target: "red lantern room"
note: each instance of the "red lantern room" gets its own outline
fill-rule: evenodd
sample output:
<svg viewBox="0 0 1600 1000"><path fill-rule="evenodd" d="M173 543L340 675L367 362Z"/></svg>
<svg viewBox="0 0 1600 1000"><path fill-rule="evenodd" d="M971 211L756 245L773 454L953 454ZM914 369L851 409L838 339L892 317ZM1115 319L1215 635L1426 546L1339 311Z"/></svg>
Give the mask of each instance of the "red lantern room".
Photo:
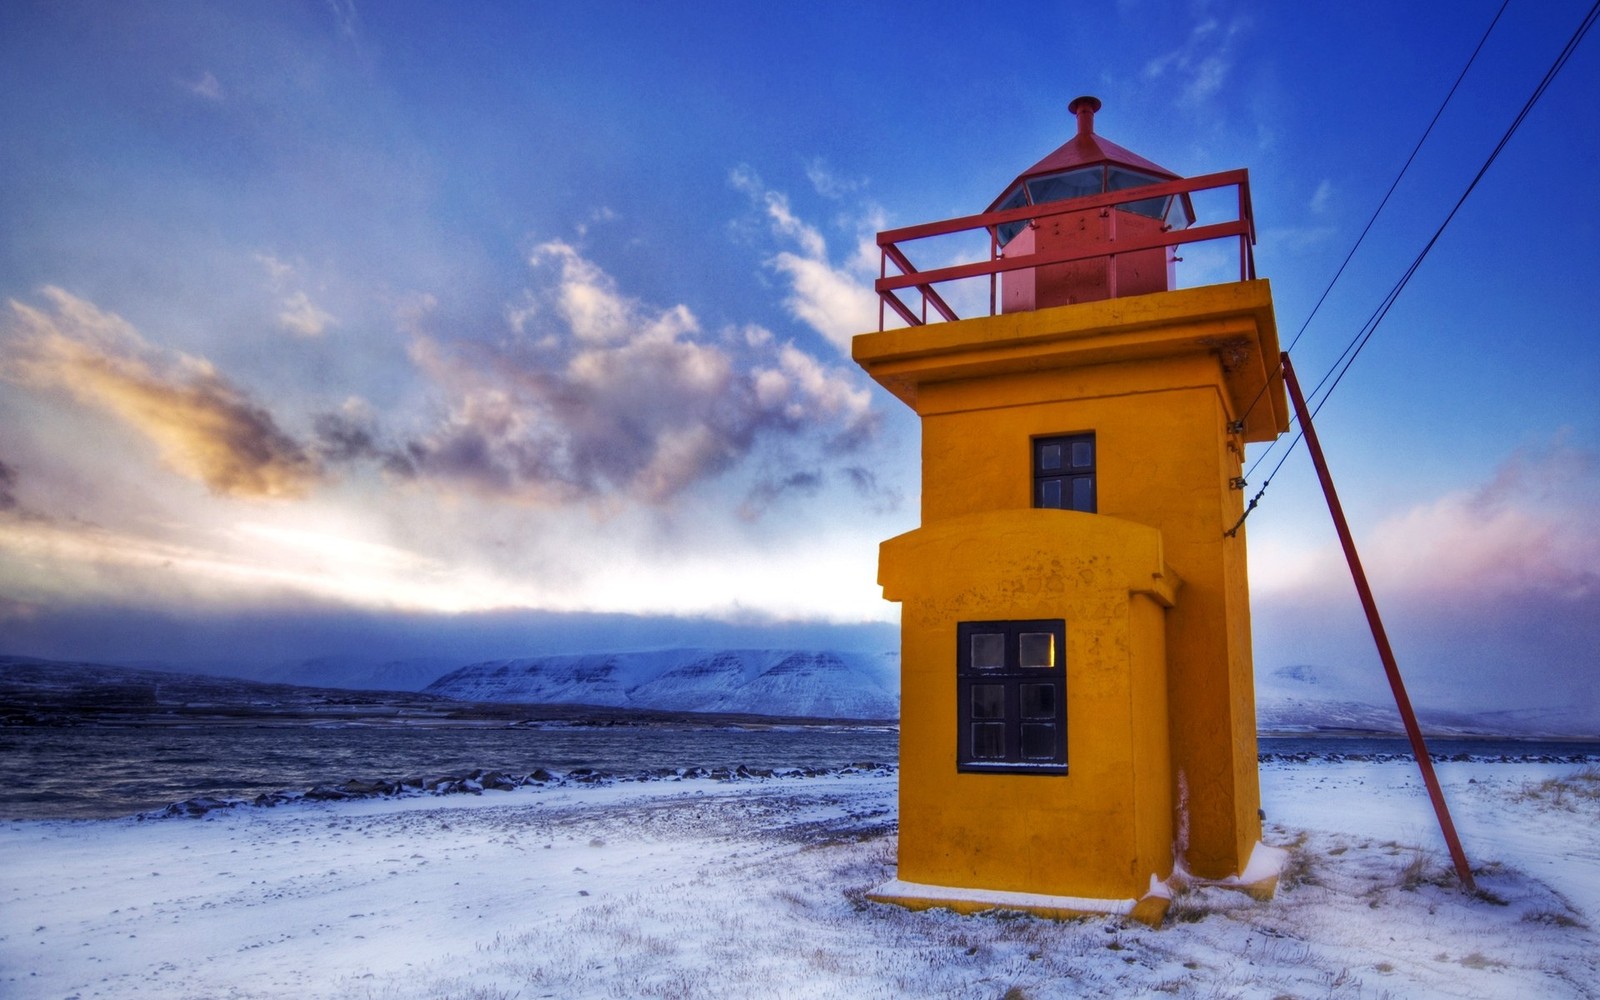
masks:
<svg viewBox="0 0 1600 1000"><path fill-rule="evenodd" d="M1130 244L1193 224L1194 210L1186 192L1107 206L1103 198L1083 210L1001 224L993 229L1001 258L1035 255L1067 261L1003 273L1001 312L1012 312L1170 290L1175 287L1173 246L1158 246L1115 253L1108 243ZM1086 95L1073 100L1068 108L1077 118L1077 135L1016 178L986 211L993 212L1049 203L1068 202L1180 179L1178 175L1094 133L1094 115L1102 106L1098 98Z"/></svg>

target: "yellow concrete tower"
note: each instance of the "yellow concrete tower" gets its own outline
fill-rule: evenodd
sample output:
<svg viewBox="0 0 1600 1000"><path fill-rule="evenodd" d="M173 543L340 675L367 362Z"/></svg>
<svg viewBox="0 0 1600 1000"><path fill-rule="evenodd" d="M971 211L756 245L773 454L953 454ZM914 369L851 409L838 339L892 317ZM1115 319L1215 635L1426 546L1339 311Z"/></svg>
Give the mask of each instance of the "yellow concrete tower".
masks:
<svg viewBox="0 0 1600 1000"><path fill-rule="evenodd" d="M886 275L877 284L882 302L908 325L855 337L852 354L866 372L920 415L922 426L922 525L881 545L879 574L885 598L903 606L899 877L875 893L883 900L975 910L997 905L1047 912L1124 912L1159 921L1175 863L1192 877L1272 886L1274 852L1261 848L1249 610L1240 480L1244 443L1270 441L1287 426L1270 287L1254 276L1248 182L1243 170L1184 180L1093 133L1094 97L1073 101L1079 134L1014 181L983 215L881 233ZM1223 239L1239 247L1240 280L1183 289L1172 287L1176 245ZM911 264L912 243L964 234L988 238L988 259L920 272ZM1192 194L1237 191L1238 218L1195 226ZM990 315L959 320L950 288L988 280Z"/></svg>

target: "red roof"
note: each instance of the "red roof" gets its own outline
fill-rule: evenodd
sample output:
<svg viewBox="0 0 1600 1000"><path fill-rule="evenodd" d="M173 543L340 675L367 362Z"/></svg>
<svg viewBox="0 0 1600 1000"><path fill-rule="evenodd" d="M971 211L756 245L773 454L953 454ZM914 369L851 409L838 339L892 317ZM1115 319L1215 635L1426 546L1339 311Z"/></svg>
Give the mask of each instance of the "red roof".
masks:
<svg viewBox="0 0 1600 1000"><path fill-rule="evenodd" d="M1069 110L1077 116L1078 134L1006 185L1001 194L987 211L993 211L1021 180L1083 166L1106 163L1128 167L1168 179L1180 179L1179 175L1093 133L1093 115L1102 105L1095 97L1079 97L1069 105Z"/></svg>

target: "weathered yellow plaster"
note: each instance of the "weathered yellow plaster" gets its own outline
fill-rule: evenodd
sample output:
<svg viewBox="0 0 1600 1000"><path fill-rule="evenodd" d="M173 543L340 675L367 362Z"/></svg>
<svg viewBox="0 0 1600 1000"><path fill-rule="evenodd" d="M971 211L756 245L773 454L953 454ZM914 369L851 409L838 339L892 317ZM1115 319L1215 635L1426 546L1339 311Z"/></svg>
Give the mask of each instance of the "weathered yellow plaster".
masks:
<svg viewBox="0 0 1600 1000"><path fill-rule="evenodd" d="M1269 285L1253 281L1072 305L858 336L852 350L859 364L923 417L922 527L882 544L879 575L886 599L902 603L902 690L900 878L908 882L1088 898L1140 898L1151 876L1166 878L1177 847L1188 873L1224 879L1241 873L1260 832L1244 533L1224 537L1244 509L1238 487L1244 442L1270 440L1286 426L1287 402L1275 368L1278 349ZM955 631L960 620L1058 618L1066 620L1067 775L957 773ZM1039 435L1095 434L1097 514L1032 509L1031 440Z"/></svg>
<svg viewBox="0 0 1600 1000"><path fill-rule="evenodd" d="M1173 816L1169 768L1164 613L1178 598L1179 580L1163 558L1160 534L1149 527L1102 515L1026 508L978 513L936 522L882 543L879 577L887 597L903 604L899 875L902 881L1092 898L1138 897L1154 875L1163 880L1171 872ZM1066 704L1068 775L957 773L955 646L958 620L1066 618Z"/></svg>

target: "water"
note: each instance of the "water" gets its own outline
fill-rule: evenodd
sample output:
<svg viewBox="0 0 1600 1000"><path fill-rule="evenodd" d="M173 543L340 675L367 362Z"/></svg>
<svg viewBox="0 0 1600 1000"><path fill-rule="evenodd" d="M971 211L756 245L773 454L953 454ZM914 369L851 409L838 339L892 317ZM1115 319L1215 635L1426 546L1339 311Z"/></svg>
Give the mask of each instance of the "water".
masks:
<svg viewBox="0 0 1600 1000"><path fill-rule="evenodd" d="M583 767L625 775L661 767L835 768L862 761L897 762L898 732L881 728L749 728L648 725L595 728L471 726L356 726L197 724L191 726L0 728L0 818L105 818L129 815L200 796L247 800L267 791L302 790L317 784L468 773L481 768L523 775L541 767L559 774ZM1264 760L1409 759L1409 744L1401 737L1263 737L1259 747ZM1600 744L1543 741L1430 739L1428 746L1437 759L1548 760L1582 763L1600 763Z"/></svg>
<svg viewBox="0 0 1600 1000"><path fill-rule="evenodd" d="M0 818L104 818L124 816L200 796L239 799L282 790L302 790L317 784L468 773L480 769L525 774L541 767L559 774L583 767L623 774L661 767L835 768L862 761L894 763L898 758L898 732L881 728L822 728L748 729L667 725L568 728L437 726L347 726L201 724L189 726L0 727Z"/></svg>

